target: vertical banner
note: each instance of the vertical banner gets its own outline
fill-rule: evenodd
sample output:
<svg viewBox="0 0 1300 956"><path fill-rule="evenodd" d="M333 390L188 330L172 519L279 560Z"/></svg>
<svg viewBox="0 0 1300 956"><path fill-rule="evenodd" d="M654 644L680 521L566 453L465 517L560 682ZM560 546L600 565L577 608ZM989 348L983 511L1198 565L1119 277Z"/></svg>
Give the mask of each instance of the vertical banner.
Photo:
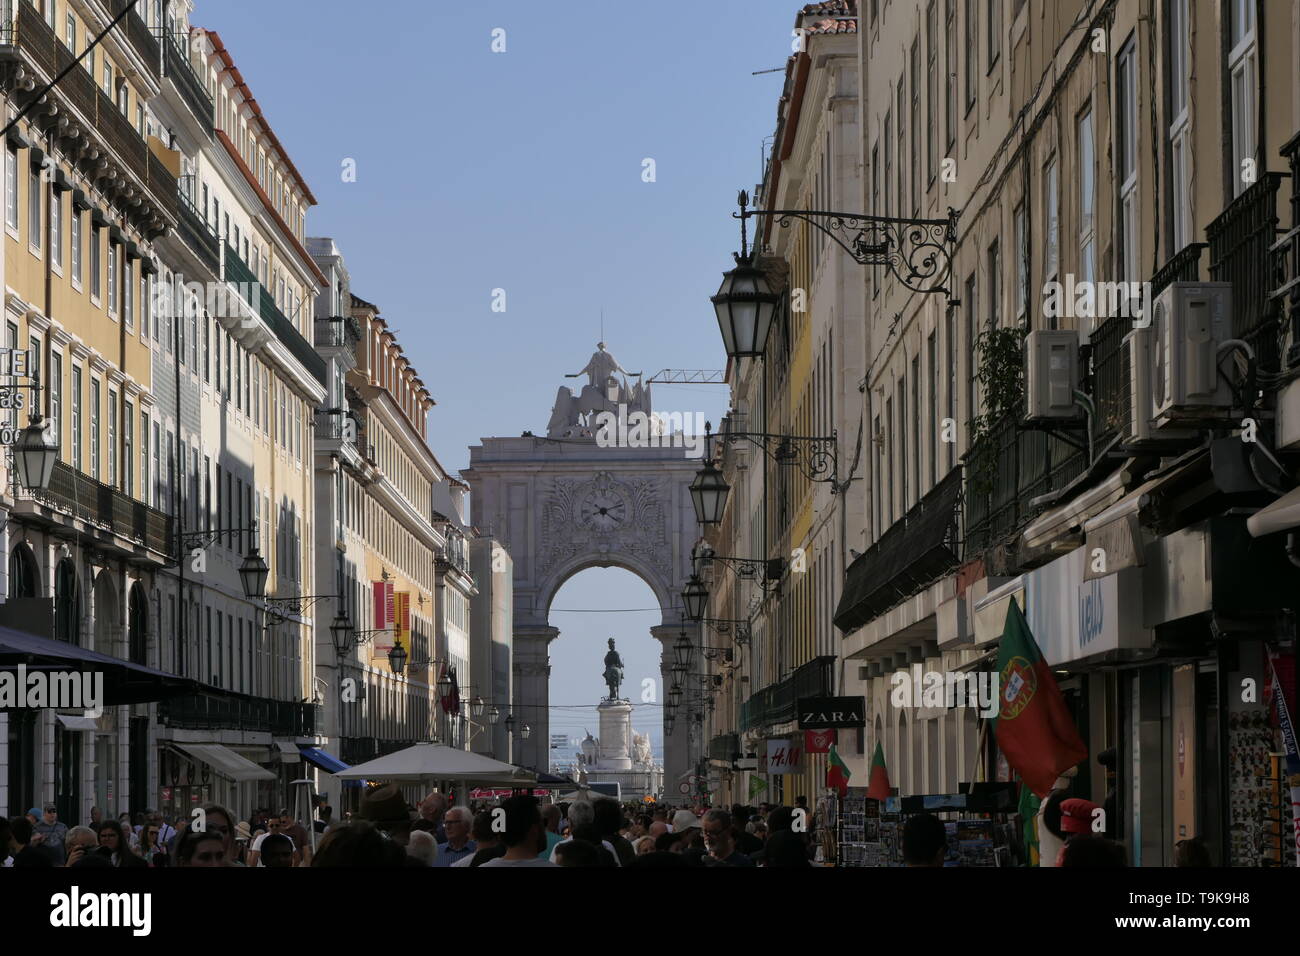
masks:
<svg viewBox="0 0 1300 956"><path fill-rule="evenodd" d="M394 596L394 616L393 620L394 632L394 646L400 646L407 652L409 662L411 653L410 636L410 592L396 592Z"/></svg>
<svg viewBox="0 0 1300 956"><path fill-rule="evenodd" d="M393 625L395 618L395 600L394 583L390 581L376 581L372 583L373 601L373 628L377 630L383 630Z"/></svg>

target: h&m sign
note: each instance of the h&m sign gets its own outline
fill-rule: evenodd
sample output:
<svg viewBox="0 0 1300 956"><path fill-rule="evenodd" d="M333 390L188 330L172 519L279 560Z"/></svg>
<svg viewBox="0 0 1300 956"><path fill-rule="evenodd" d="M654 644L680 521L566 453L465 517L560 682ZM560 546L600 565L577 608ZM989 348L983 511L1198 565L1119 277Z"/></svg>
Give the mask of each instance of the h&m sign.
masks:
<svg viewBox="0 0 1300 956"><path fill-rule="evenodd" d="M865 697L824 697L802 698L798 700L798 729L850 728L865 727Z"/></svg>

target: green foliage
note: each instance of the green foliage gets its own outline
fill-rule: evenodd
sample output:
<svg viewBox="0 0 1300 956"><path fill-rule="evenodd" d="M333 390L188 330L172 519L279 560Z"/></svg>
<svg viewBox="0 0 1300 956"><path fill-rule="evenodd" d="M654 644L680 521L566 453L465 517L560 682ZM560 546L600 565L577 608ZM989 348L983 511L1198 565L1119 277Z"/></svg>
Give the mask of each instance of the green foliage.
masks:
<svg viewBox="0 0 1300 956"><path fill-rule="evenodd" d="M1023 348L1028 329L1023 326L984 328L975 339L975 354L977 369L975 377L983 410L969 421L968 432L971 438L970 450L967 456L969 485L974 492L984 494L991 490L996 471L996 451L990 438L995 425L1010 413L1019 413L1022 408L1025 390Z"/></svg>

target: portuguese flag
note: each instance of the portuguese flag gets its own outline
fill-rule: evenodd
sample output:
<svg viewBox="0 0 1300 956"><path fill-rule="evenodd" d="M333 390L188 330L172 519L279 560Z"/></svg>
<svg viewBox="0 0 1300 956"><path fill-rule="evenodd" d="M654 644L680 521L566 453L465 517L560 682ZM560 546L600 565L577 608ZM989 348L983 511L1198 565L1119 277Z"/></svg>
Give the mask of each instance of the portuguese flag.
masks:
<svg viewBox="0 0 1300 956"><path fill-rule="evenodd" d="M848 783L851 773L836 751L836 747L833 743L829 749L828 765L826 776L826 786L837 790L840 797L847 796Z"/></svg>
<svg viewBox="0 0 1300 956"><path fill-rule="evenodd" d="M998 661L1000 710L993 724L996 742L1009 763L1033 792L1041 797L1047 795L1062 772L1087 759L1088 751L1080 737L1054 677L1034 640L1019 604L1011 599L999 647Z"/></svg>
<svg viewBox="0 0 1300 956"><path fill-rule="evenodd" d="M886 767L882 744L878 739L871 765L867 797L882 801L890 795L891 788Z"/></svg>

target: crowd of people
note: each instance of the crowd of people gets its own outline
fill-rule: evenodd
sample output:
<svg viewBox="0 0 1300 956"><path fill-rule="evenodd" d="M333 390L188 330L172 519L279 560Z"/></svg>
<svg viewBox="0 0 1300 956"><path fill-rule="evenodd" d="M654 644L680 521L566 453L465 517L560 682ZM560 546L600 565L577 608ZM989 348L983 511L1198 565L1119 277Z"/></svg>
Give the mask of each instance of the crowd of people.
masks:
<svg viewBox="0 0 1300 956"><path fill-rule="evenodd" d="M274 868L303 866L530 867L579 866L741 866L808 867L813 857L812 822L804 807L734 805L730 809L622 803L609 798L544 804L531 795L515 795L496 803L452 804L445 793L434 791L412 809L396 784L374 788L363 797L358 812L333 821L331 808L321 803L309 822L317 838L286 809L274 815L263 810L242 821L220 804L206 804L190 820L172 820L155 810L105 821L96 807L85 825L66 826L52 804L11 819L0 818L0 863L6 867L89 867L234 866Z"/></svg>

